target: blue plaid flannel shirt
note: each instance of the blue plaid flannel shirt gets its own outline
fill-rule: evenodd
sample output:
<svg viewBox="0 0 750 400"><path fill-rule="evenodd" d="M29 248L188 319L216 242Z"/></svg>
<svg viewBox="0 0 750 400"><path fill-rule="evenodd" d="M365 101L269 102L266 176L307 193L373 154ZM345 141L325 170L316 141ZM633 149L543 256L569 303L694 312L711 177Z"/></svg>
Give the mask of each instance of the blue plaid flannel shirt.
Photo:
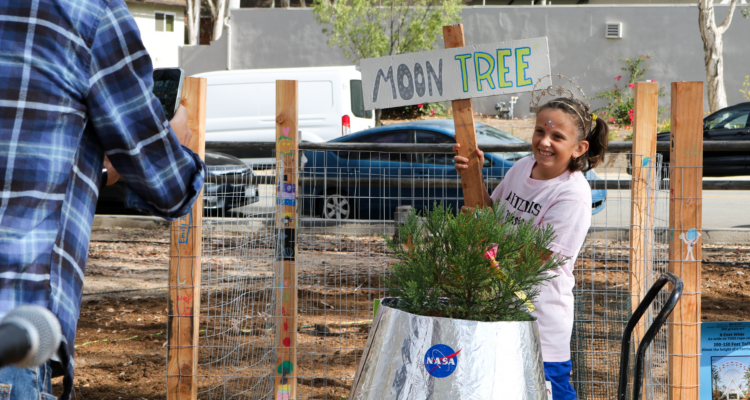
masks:
<svg viewBox="0 0 750 400"><path fill-rule="evenodd" d="M180 145L166 120L159 102L152 94L152 63L141 40L139 31L123 0L11 0L0 3L0 207L0 318L20 304L37 304L52 310L60 321L70 357L62 363L71 365L68 378L72 378L72 358L89 242L105 153L128 185L127 205L169 219L187 214L204 183L205 164L194 154Z"/></svg>

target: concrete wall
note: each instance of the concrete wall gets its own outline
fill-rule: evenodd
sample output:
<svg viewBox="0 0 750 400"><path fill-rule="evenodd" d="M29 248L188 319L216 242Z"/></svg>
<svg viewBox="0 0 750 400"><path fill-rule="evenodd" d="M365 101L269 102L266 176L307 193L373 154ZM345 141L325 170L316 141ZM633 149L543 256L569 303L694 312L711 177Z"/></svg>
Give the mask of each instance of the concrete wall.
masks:
<svg viewBox="0 0 750 400"><path fill-rule="evenodd" d="M228 61L227 46L229 37L233 35L225 30L220 38L209 45L191 46L181 46L179 51L180 57L180 62L179 66L185 71L186 76L191 76L202 72L226 70Z"/></svg>
<svg viewBox="0 0 750 400"><path fill-rule="evenodd" d="M650 54L649 69L645 78L663 83L669 92L669 83L675 81L705 81L703 45L698 28L698 13L696 5L646 5L606 6L587 5L583 6L528 6L466 7L462 13L467 43L481 43L544 36L549 38L552 73L560 73L575 80L590 98L617 83L613 77L626 74L619 69L624 65L613 56L629 57ZM310 10L298 9L232 9L231 69L350 65L341 49L328 47L320 26L316 24ZM737 12L730 27L724 36L725 81L729 105L744 101L740 89L745 78L750 72L750 20L745 19ZM190 59L186 58L187 48L183 49L183 68L194 73L219 69L213 56L199 56L201 52L215 52L217 47L191 48ZM510 95L475 99L475 111L494 114L494 104L499 101L508 101ZM623 22L623 39L605 39L604 32L606 22ZM527 115L530 95L524 94L516 106L516 116ZM728 7L717 4L716 13L719 24L727 13ZM663 97L660 104L668 108L669 98ZM594 107L604 105L603 100L591 101ZM437 47L444 47L440 38Z"/></svg>
<svg viewBox="0 0 750 400"><path fill-rule="evenodd" d="M184 18L185 7L151 3L138 3L128 2L127 5L130 12L133 16L139 28L142 40L151 57L154 67L158 68L177 67L180 62L179 51L180 46L184 45L184 33L185 29ZM155 25L155 12L158 12L175 15L173 32L157 32Z"/></svg>
<svg viewBox="0 0 750 400"><path fill-rule="evenodd" d="M327 37L321 33L321 26L315 22L311 10L307 9L239 9L231 11L231 21L233 38L232 51L232 69L239 69L322 66L336 66L353 64L344 55L343 51L338 48L332 48L327 45Z"/></svg>

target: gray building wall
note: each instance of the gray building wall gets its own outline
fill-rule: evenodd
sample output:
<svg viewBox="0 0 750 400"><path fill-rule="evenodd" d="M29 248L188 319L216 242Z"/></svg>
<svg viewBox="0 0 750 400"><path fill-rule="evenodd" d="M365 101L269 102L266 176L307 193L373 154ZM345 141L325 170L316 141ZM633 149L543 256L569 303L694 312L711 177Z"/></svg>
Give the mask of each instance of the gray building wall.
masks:
<svg viewBox="0 0 750 400"><path fill-rule="evenodd" d="M225 31L223 35L217 40L208 45L184 46L180 46L180 62L179 66L184 70L187 76L191 76L203 72L226 70L228 63L227 45L230 39L231 33L229 34Z"/></svg>
<svg viewBox="0 0 750 400"><path fill-rule="evenodd" d="M696 5L627 5L611 6L584 5L580 6L509 6L465 7L463 13L463 22L467 43L472 44L545 36L549 38L552 73L561 73L577 82L589 97L616 84L625 85L624 81L616 82L614 76L627 74L619 69L624 66L614 55L629 57L650 54L649 69L645 78L658 81L670 90L669 83L675 81L705 81L704 54L698 24L698 11ZM324 36L309 9L256 9L231 10L231 69L280 68L343 65L351 65L341 49L328 47ZM750 70L750 22L737 12L731 25L724 36L725 82L729 105L744 101L739 89ZM185 46L182 50L182 67L190 74L227 68L226 45L220 41L209 46ZM495 102L509 100L510 96L475 98L474 107L477 112L493 114ZM606 22L623 22L623 39L605 39L604 34ZM516 116L528 115L530 95L523 94L516 107ZM716 5L717 22L721 23L728 10L728 6ZM662 106L669 107L669 96L660 99ZM604 105L603 100L591 101L595 107ZM437 44L442 49L443 44L440 38Z"/></svg>

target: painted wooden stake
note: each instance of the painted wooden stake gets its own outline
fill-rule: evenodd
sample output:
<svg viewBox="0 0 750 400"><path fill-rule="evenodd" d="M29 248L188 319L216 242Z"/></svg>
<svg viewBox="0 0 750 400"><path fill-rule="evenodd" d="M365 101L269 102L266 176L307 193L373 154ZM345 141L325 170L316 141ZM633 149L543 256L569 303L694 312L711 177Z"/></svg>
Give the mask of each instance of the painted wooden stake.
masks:
<svg viewBox="0 0 750 400"><path fill-rule="evenodd" d="M276 84L276 125L277 201L276 224L277 229L276 262L276 315L279 316L276 329L277 349L273 395L273 400L283 400L296 399L297 379L298 370L296 349L297 345L297 312L298 308L296 259L297 251L296 238L297 216L296 198L298 186L298 82L279 80Z"/></svg>
<svg viewBox="0 0 750 400"><path fill-rule="evenodd" d="M700 335L701 309L700 283L701 275L702 186L703 146L703 82L676 82L671 84L671 146L670 155L669 270L683 280L684 292L670 317L668 346L669 362L669 399L699 400Z"/></svg>
<svg viewBox="0 0 750 400"><path fill-rule="evenodd" d="M635 101L633 130L633 146L631 164L632 179L631 184L631 207L629 271L629 286L631 294L632 311L636 310L647 288L645 272L651 269L652 260L646 253L646 244L651 243L653 239L654 213L654 196L657 186L655 179L655 164L658 103L658 82L636 82L635 87ZM637 344L645 333L643 319L634 329L634 337Z"/></svg>
<svg viewBox="0 0 750 400"><path fill-rule="evenodd" d="M197 399L196 376L197 372L200 299L203 198L200 194L189 214L173 222L171 226L171 238L169 280L167 371L167 399ZM185 78L181 103L188 108L188 126L192 133L192 137L188 147L204 159L205 155L206 87L206 78Z"/></svg>
<svg viewBox="0 0 750 400"><path fill-rule="evenodd" d="M465 207L485 207L484 191L482 183L482 167L476 154L477 145L475 124L473 114L472 99L466 99L452 100L452 106L456 141L461 145L458 154L469 159L468 168L461 173L461 181L463 190ZM443 32L445 48L465 47L464 31L462 23L443 27Z"/></svg>

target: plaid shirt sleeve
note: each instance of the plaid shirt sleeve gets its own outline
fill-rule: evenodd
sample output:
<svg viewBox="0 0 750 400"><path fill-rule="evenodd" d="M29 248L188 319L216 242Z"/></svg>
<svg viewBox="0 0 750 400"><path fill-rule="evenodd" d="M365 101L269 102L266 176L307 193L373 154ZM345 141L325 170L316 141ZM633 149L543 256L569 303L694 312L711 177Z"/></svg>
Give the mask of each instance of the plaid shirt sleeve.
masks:
<svg viewBox="0 0 750 400"><path fill-rule="evenodd" d="M206 169L205 165L195 153L180 145L163 113L159 100L153 95L152 62L141 40L139 30L123 1L112 1L101 19L91 48L90 89L85 101L88 107L89 123L102 144L103 149L127 185L126 206L171 220L188 213L203 185Z"/></svg>

